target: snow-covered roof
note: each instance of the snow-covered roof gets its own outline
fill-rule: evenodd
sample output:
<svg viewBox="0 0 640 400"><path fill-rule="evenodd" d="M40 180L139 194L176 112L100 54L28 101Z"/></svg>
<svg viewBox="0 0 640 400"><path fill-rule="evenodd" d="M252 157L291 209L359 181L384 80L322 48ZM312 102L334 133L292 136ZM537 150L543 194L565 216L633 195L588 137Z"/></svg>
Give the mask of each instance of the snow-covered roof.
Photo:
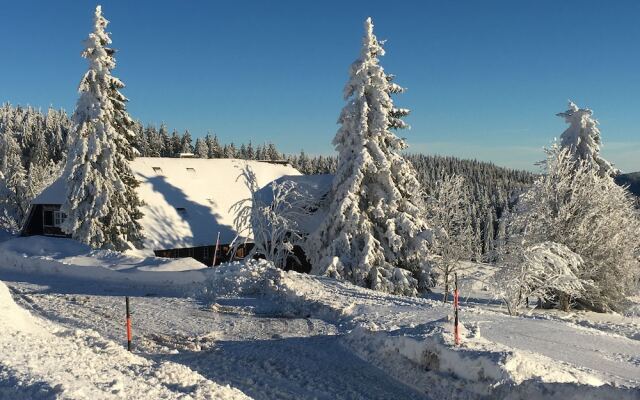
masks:
<svg viewBox="0 0 640 400"><path fill-rule="evenodd" d="M318 206L317 209L311 211L311 215L306 215L296 222L301 232L306 233L310 233L316 229L326 215L328 209L324 205L325 196L331 189L334 175L329 174L307 175L298 175L285 176L278 178L275 182L291 181L296 184L296 189L305 197L311 199ZM270 204L273 200L272 185L268 184L255 193L255 197L265 204Z"/></svg>
<svg viewBox="0 0 640 400"><path fill-rule="evenodd" d="M256 173L257 184L262 187L275 180L284 176L295 176L300 174L297 170L289 165L264 162L232 159L162 158L140 157L129 163L141 184L137 189L138 194L145 204L142 208L144 215L140 222L144 230L145 240L145 247L153 249L167 249L214 245L219 231L221 243L229 243L236 237L236 232L233 228L233 214L229 209L236 203L251 196L250 192L242 179L237 179L246 165ZM65 198L65 185L64 178L59 178L33 201L33 204L62 204Z"/></svg>

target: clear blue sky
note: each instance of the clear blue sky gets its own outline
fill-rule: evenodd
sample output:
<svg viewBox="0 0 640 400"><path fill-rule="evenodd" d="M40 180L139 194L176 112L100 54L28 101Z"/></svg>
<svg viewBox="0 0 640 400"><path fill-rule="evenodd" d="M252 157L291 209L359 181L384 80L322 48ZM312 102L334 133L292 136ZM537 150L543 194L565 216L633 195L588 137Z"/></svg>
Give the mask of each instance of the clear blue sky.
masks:
<svg viewBox="0 0 640 400"><path fill-rule="evenodd" d="M333 154L331 140L334 136L349 64L358 56L364 18L372 16L379 39L388 39L382 64L409 91L397 98L397 105L412 108L411 131L405 133L412 151L490 160L504 166L533 169L532 163L542 157L541 148L565 130L565 123L554 114L565 110L567 99L593 109L602 126L605 156L626 171L640 170L640 1L472 1L155 1L102 1L103 10L109 21L119 66L113 73L125 82L131 116L146 123L166 122L170 129L188 129L197 137L213 130L225 141L274 141L283 151ZM81 42L90 31L94 2L65 0L49 1L3 1L0 14L0 101L46 108L51 105L72 111L77 97L76 87L87 65L80 56Z"/></svg>

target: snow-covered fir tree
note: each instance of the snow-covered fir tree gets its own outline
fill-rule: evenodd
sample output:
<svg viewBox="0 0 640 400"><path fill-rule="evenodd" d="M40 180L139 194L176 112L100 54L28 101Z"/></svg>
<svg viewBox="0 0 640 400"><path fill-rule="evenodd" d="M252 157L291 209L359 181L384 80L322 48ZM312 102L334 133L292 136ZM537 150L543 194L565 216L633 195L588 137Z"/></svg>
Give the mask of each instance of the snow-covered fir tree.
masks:
<svg viewBox="0 0 640 400"><path fill-rule="evenodd" d="M197 138L196 141L194 151L194 155L199 158L209 158L209 149L205 140L205 139L201 138Z"/></svg>
<svg viewBox="0 0 640 400"><path fill-rule="evenodd" d="M179 153L193 153L194 149L192 143L192 138L190 133L187 129L180 140L180 149Z"/></svg>
<svg viewBox="0 0 640 400"><path fill-rule="evenodd" d="M158 132L156 132L154 126L149 126L145 129L145 133L147 137L148 149L149 152L144 156L151 157L160 157L164 155L165 150L164 145L164 141L162 135Z"/></svg>
<svg viewBox="0 0 640 400"><path fill-rule="evenodd" d="M273 143L269 143L266 150L266 158L273 161L278 160L282 158L280 154Z"/></svg>
<svg viewBox="0 0 640 400"><path fill-rule="evenodd" d="M365 33L360 57L350 67L350 78L345 88L344 96L347 103L339 118L340 127L333 141L338 154L338 165L330 196L328 214L317 230L310 235L305 245L313 267L312 273L331 275L348 280L358 285L382 291L411 295L417 292L419 277L424 276L429 244L432 233L424 219L424 206L419 183L411 166L400 153L407 145L390 130L398 125L390 93L400 91L398 85L392 84L377 59L385 54L382 46L373 33L373 25L370 18L365 21Z"/></svg>
<svg viewBox="0 0 640 400"><path fill-rule="evenodd" d="M170 138L170 143L169 143L167 151L168 157L179 157L180 154L182 149L182 140L180 136L176 130L174 129Z"/></svg>
<svg viewBox="0 0 640 400"><path fill-rule="evenodd" d="M26 214L28 206L28 190L26 177L27 173L22 164L20 153L20 148L12 132L5 127L4 133L0 136L0 175L2 175L2 186L3 192L0 198L0 221L5 228L15 231L19 229Z"/></svg>
<svg viewBox="0 0 640 400"><path fill-rule="evenodd" d="M222 151L217 135L211 136L211 134L207 133L205 140L207 146L208 152L208 158L222 158Z"/></svg>
<svg viewBox="0 0 640 400"><path fill-rule="evenodd" d="M598 126L598 121L592 117L592 110L579 108L575 103L569 101L569 107L567 111L556 114L565 119L569 126L562 134L560 138L562 148L571 148L571 153L576 160L583 160L594 167L600 175L615 175L619 172L612 164L600 156L601 136Z"/></svg>
<svg viewBox="0 0 640 400"><path fill-rule="evenodd" d="M94 18L94 29L85 42L85 49L82 54L89 62L89 69L82 79L79 88L80 96L72 119L75 127L65 170L67 185L66 200L61 209L67 216L62 226L63 230L71 234L73 238L97 248L111 248L122 250L141 245L141 228L137 221L141 216L139 209L140 202L133 189L135 179L127 163L135 155L129 141L132 136L130 119L125 110L126 98L118 91L125 85L110 73L115 66L114 50L107 47L112 41L105 30L108 22L102 15L101 7L97 6Z"/></svg>

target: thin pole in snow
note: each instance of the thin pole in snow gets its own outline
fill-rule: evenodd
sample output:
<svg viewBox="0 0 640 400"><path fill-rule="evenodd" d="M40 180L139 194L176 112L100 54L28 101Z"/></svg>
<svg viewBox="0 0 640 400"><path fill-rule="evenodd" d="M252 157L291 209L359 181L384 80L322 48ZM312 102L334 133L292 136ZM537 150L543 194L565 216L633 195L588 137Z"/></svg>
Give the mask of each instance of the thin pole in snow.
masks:
<svg viewBox="0 0 640 400"><path fill-rule="evenodd" d="M126 303L126 322L127 344L127 349L128 351L132 351L132 331L131 327L130 306L130 301L128 296L125 297Z"/></svg>
<svg viewBox="0 0 640 400"><path fill-rule="evenodd" d="M459 320L459 295L458 282L457 273L455 273L455 279L454 302L454 338L456 346L460 345Z"/></svg>
<svg viewBox="0 0 640 400"><path fill-rule="evenodd" d="M218 232L216 241L216 245L215 247L213 260L212 267L216 265L217 257L218 252L219 248L220 232Z"/></svg>

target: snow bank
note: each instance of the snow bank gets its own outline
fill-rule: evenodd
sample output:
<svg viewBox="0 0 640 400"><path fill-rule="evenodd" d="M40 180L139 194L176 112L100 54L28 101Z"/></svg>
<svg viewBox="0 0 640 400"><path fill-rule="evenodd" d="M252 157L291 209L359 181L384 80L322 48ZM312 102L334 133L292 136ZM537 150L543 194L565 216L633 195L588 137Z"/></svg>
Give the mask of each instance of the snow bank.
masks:
<svg viewBox="0 0 640 400"><path fill-rule="evenodd" d="M358 328L352 331L346 338L349 347L363 358L382 366L386 371L398 379L419 389L432 391L434 386L439 386L441 393L457 392L482 396L496 395L508 387L537 383L569 383L575 386L602 386L604 382L592 375L574 367L538 354L520 350L514 350L486 340L478 336L474 329L461 329L463 337L463 346L454 347L450 321L442 320L411 328L404 328L389 332Z"/></svg>
<svg viewBox="0 0 640 400"><path fill-rule="evenodd" d="M248 399L243 393L236 389L211 382L198 373L185 366L169 362L156 363L126 351L122 346L102 338L93 330L70 330L33 316L15 303L6 285L0 281L0 361L0 398L15 399L55 398L76 399L86 398L101 399L120 398L153 399Z"/></svg>
<svg viewBox="0 0 640 400"><path fill-rule="evenodd" d="M174 293L191 292L195 286L206 279L207 267L191 258L172 259L153 257L139 257L106 250L93 250L89 247L71 239L33 236L29 237L19 237L0 243L0 257L3 261L0 265L0 270L19 273L47 275L80 280L96 280L101 282L149 288L156 290L168 290Z"/></svg>
<svg viewBox="0 0 640 400"><path fill-rule="evenodd" d="M3 242L7 240L11 239L15 237L15 235L8 231L4 229L0 228L0 242Z"/></svg>

